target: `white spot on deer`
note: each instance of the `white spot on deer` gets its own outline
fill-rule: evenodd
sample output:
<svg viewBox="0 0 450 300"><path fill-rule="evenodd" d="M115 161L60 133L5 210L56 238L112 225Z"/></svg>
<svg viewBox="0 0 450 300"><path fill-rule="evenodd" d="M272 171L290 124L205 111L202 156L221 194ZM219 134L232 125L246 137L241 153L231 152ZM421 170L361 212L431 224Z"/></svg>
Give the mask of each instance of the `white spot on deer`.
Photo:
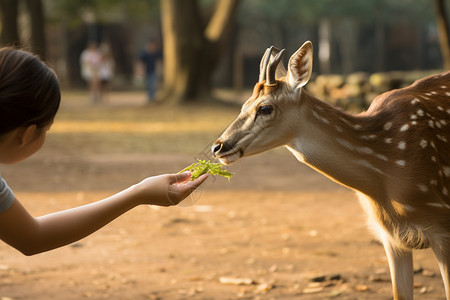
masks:
<svg viewBox="0 0 450 300"><path fill-rule="evenodd" d="M435 91L432 91L431 94L434 95L439 94Z"/></svg>
<svg viewBox="0 0 450 300"><path fill-rule="evenodd" d="M371 148L367 147L358 147L356 148L358 152L366 154L374 154L374 152Z"/></svg>
<svg viewBox="0 0 450 300"><path fill-rule="evenodd" d="M421 103L420 102L420 100L418 98L414 98L411 102L411 104Z"/></svg>
<svg viewBox="0 0 450 300"><path fill-rule="evenodd" d="M437 106L437 109L441 111L445 111L444 110L442 106Z"/></svg>
<svg viewBox="0 0 450 300"><path fill-rule="evenodd" d="M354 129L361 129L362 128L361 125L357 124L355 126L354 124Z"/></svg>
<svg viewBox="0 0 450 300"><path fill-rule="evenodd" d="M430 184L434 186L437 186L438 182L436 179L432 179L434 180L430 180Z"/></svg>
<svg viewBox="0 0 450 300"><path fill-rule="evenodd" d="M430 121L429 119L428 124L430 128L434 128L434 123L431 119Z"/></svg>
<svg viewBox="0 0 450 300"><path fill-rule="evenodd" d="M423 148L427 147L428 143L428 141L424 139L422 139L420 143L420 146Z"/></svg>
<svg viewBox="0 0 450 300"><path fill-rule="evenodd" d="M441 120L439 121L442 125L446 126L447 125L447 121L445 120Z"/></svg>
<svg viewBox="0 0 450 300"><path fill-rule="evenodd" d="M343 129L339 126L336 125L334 126L337 131L341 133L343 132Z"/></svg>
<svg viewBox="0 0 450 300"><path fill-rule="evenodd" d="M385 143L391 144L389 143L392 143L392 138L385 138L384 142L385 140Z"/></svg>
<svg viewBox="0 0 450 300"><path fill-rule="evenodd" d="M441 208L445 208L450 209L450 205L445 204L441 203L427 203L426 205L433 207Z"/></svg>
<svg viewBox="0 0 450 300"><path fill-rule="evenodd" d="M410 125L408 124L404 124L400 129L400 131L405 131L409 129Z"/></svg>
<svg viewBox="0 0 450 300"><path fill-rule="evenodd" d="M406 147L406 143L403 141L402 141L398 143L398 148L402 150L404 150Z"/></svg>
<svg viewBox="0 0 450 300"><path fill-rule="evenodd" d="M414 206L406 204L403 204L404 209L409 212L413 212L417 210L416 209Z"/></svg>
<svg viewBox="0 0 450 300"><path fill-rule="evenodd" d="M444 142L448 142L445 136L437 135L437 138Z"/></svg>
<svg viewBox="0 0 450 300"><path fill-rule="evenodd" d="M315 118L326 124L327 124L331 123L325 118L324 118L321 116L315 111L312 112L312 113Z"/></svg>
<svg viewBox="0 0 450 300"><path fill-rule="evenodd" d="M417 112L417 115L422 116L424 116L424 111L421 109L420 108Z"/></svg>
<svg viewBox="0 0 450 300"><path fill-rule="evenodd" d="M432 96L434 94L427 92L429 93L425 93L426 96Z"/></svg>
<svg viewBox="0 0 450 300"><path fill-rule="evenodd" d="M442 192L445 196L448 196L448 191L446 187L443 187Z"/></svg>
<svg viewBox="0 0 450 300"><path fill-rule="evenodd" d="M418 117L416 116L418 115L412 114L410 117L411 120L417 120Z"/></svg>
<svg viewBox="0 0 450 300"><path fill-rule="evenodd" d="M436 147L433 141L430 142L431 148L432 146L435 151L436 149Z"/></svg>
<svg viewBox="0 0 450 300"><path fill-rule="evenodd" d="M369 135L365 135L361 136L361 139L364 140L371 140L376 139L377 136L373 134Z"/></svg>
<svg viewBox="0 0 450 300"><path fill-rule="evenodd" d="M387 156L380 154L376 154L376 157L384 161L388 161L388 160Z"/></svg>
<svg viewBox="0 0 450 300"><path fill-rule="evenodd" d="M373 170L381 174L384 174L381 170L375 167L369 162L365 160L355 160L355 163Z"/></svg>
<svg viewBox="0 0 450 300"><path fill-rule="evenodd" d="M442 89L446 89L448 87L446 85L442 85L441 87Z"/></svg>
<svg viewBox="0 0 450 300"><path fill-rule="evenodd" d="M436 157L435 156L431 156L431 160L436 163L437 161Z"/></svg>
<svg viewBox="0 0 450 300"><path fill-rule="evenodd" d="M446 113L447 112L450 116L450 109L447 109Z"/></svg>
<svg viewBox="0 0 450 300"><path fill-rule="evenodd" d="M413 126L417 125L417 121L412 121L411 124Z"/></svg>
<svg viewBox="0 0 450 300"><path fill-rule="evenodd" d="M354 150L354 145L349 142L345 140L340 138L336 138L336 141L342 146L350 150Z"/></svg>
<svg viewBox="0 0 450 300"><path fill-rule="evenodd" d="M446 177L450 177L450 167L446 166L443 166L442 168L443 172Z"/></svg>
<svg viewBox="0 0 450 300"><path fill-rule="evenodd" d="M450 92L446 92L445 95L450 97Z"/></svg>
<svg viewBox="0 0 450 300"><path fill-rule="evenodd" d="M417 187L418 187L420 191L424 192L428 192L428 187L424 185L420 184L418 184Z"/></svg>
<svg viewBox="0 0 450 300"><path fill-rule="evenodd" d="M385 130L389 130L392 126L392 122L387 122L384 126L384 128Z"/></svg>
<svg viewBox="0 0 450 300"><path fill-rule="evenodd" d="M395 163L398 165L403 167L406 166L406 162L403 160L397 160Z"/></svg>
<svg viewBox="0 0 450 300"><path fill-rule="evenodd" d="M439 128L442 128L442 126L440 122L435 122L435 126Z"/></svg>

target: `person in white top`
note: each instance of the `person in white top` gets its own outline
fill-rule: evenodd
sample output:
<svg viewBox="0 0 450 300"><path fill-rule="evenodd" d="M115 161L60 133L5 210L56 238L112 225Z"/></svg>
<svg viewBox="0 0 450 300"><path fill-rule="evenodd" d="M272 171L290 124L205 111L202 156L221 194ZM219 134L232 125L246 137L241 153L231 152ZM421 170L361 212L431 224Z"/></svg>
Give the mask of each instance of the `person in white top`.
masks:
<svg viewBox="0 0 450 300"><path fill-rule="evenodd" d="M90 92L91 101L94 103L100 102L101 94L100 70L102 59L102 55L97 46L96 42L90 42L87 48L82 52L80 57L81 73L83 79L88 83Z"/></svg>

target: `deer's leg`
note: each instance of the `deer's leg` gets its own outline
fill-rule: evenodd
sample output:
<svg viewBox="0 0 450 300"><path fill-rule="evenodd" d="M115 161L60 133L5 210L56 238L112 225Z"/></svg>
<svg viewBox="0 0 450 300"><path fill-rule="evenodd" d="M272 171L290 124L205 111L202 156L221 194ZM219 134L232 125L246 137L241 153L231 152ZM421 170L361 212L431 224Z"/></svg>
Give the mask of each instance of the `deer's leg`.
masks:
<svg viewBox="0 0 450 300"><path fill-rule="evenodd" d="M389 264L393 290L394 300L413 300L413 288L414 280L412 251L410 250L400 249L392 245L392 243L388 240L384 240L383 243L385 249Z"/></svg>
<svg viewBox="0 0 450 300"><path fill-rule="evenodd" d="M433 250L437 258L439 266L444 283L446 295L447 300L450 300L450 253L447 251L440 249L433 248Z"/></svg>

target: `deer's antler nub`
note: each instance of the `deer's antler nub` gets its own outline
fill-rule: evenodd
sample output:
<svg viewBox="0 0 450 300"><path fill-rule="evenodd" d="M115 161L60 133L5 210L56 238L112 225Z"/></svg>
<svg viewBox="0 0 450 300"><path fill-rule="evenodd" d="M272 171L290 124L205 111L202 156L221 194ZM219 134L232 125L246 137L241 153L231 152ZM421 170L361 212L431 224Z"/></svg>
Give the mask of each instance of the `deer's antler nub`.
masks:
<svg viewBox="0 0 450 300"><path fill-rule="evenodd" d="M266 72L268 65L270 61L271 55L272 52L275 47L273 46L271 46L268 50L267 54L265 55L261 71L260 72L260 76L259 80L260 82L266 80Z"/></svg>
<svg viewBox="0 0 450 300"><path fill-rule="evenodd" d="M266 85L271 86L276 85L276 81L275 76L277 67L280 62L285 51L285 49L282 49L274 58L273 60L268 67L266 71Z"/></svg>

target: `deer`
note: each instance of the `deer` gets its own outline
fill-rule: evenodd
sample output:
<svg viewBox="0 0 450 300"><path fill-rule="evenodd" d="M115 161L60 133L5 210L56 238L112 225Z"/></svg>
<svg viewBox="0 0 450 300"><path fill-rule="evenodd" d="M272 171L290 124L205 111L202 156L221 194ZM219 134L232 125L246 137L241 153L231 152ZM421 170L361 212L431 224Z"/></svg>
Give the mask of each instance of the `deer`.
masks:
<svg viewBox="0 0 450 300"><path fill-rule="evenodd" d="M313 47L311 42L307 41L289 58L287 71L281 61L284 51L272 46L266 50L261 60L259 80L254 87L252 96L244 103L238 116L212 145L213 156L223 164L228 165L242 158L284 146L300 161L340 184L354 190L367 216L369 226L384 247L389 267L394 300L413 300L413 250L431 248L437 259L445 288L446 298L450 300L450 78L450 71L430 76L416 81L408 87L393 90L377 96L366 111L357 114L344 111L316 98L304 88L312 75Z"/></svg>

